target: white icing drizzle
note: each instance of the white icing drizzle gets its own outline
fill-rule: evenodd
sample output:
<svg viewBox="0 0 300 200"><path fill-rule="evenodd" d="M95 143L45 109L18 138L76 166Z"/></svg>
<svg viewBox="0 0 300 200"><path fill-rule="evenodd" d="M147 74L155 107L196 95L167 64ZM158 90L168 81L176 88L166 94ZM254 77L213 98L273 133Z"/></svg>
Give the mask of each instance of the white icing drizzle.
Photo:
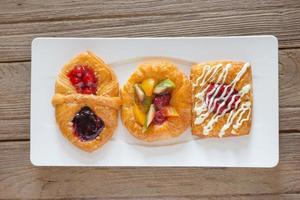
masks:
<svg viewBox="0 0 300 200"><path fill-rule="evenodd" d="M200 84L201 87L214 78L215 75L219 70L222 66L222 64L219 64L217 65L212 68L210 67L207 74L205 76ZM213 71L210 75L211 70L213 70ZM210 74L209 78L206 77Z"/></svg>
<svg viewBox="0 0 300 200"><path fill-rule="evenodd" d="M222 137L225 133L226 130L230 127L233 122L233 121L236 116L232 114L238 114L240 110L238 110L235 113L233 109L232 111L231 111L226 123L222 128L219 134L219 137ZM240 102L242 97L250 91L252 85L248 84L244 86L239 92L240 97L238 101L237 101L235 105L235 109L237 109L237 107ZM238 129L242 124L244 122L248 120L249 120L250 114L252 112L249 112L247 117L246 118L241 120L240 118L241 118L245 111L239 116L239 120L237 120L238 124L238 125L234 126L236 125L233 126L234 129ZM251 109L251 103L249 100L246 105L244 102L245 106L246 106L250 107L248 108ZM243 104L242 104L240 109L243 107ZM229 102L230 106L232 105ZM233 133L235 133L234 130Z"/></svg>
<svg viewBox="0 0 300 200"><path fill-rule="evenodd" d="M206 103L208 106L210 112L212 112L214 110L216 102L216 98L215 100L217 94L218 94L219 91L222 86L223 85L216 85L215 84L214 89L213 89L206 95L209 96L212 94L213 94L209 102L209 98L206 98Z"/></svg>
<svg viewBox="0 0 300 200"><path fill-rule="evenodd" d="M231 83L227 86L225 88L220 98L224 98L225 101L227 101L227 100L231 95L234 90L235 87L237 83L246 71L249 66L250 68L250 64L249 63L245 63L241 70L239 72ZM231 89L229 93L224 97L224 96L226 93L228 87L231 87Z"/></svg>
<svg viewBox="0 0 300 200"><path fill-rule="evenodd" d="M203 133L204 135L208 135L211 130L212 130L213 126L218 120L219 118L224 116L231 108L231 106L235 100L234 98L239 95L233 95L232 99L231 100L221 114L218 114L221 107L223 107L225 103L225 101L222 102L219 107L216 113L217 114L214 114L210 121L208 123L204 128ZM235 106L236 108L239 102L235 102ZM243 98L242 97L241 95L239 99Z"/></svg>
<svg viewBox="0 0 300 200"><path fill-rule="evenodd" d="M208 88L208 85L204 90L196 94L195 97L201 100L201 103L199 103L194 106L194 112L195 110L196 114L198 117L196 118L194 123L196 124L200 124L206 119L209 114L207 114L208 112L205 111L207 111L207 107L205 103L204 102L203 104L204 100L205 93ZM204 112L206 112L207 113L205 114L201 114Z"/></svg>
<svg viewBox="0 0 300 200"><path fill-rule="evenodd" d="M224 98L225 101L227 101L227 100L231 95L234 90L235 87L237 83L246 71L249 66L250 68L250 64L249 63L245 63L244 65L235 78L229 85L225 87L225 88L220 98ZM229 87L231 87L231 89L229 93L224 97L225 93L226 95L227 89Z"/></svg>
<svg viewBox="0 0 300 200"><path fill-rule="evenodd" d="M227 77L228 72L229 70L232 66L231 64L227 64L224 69L219 76L219 77L216 83L220 85L214 86L218 88L216 90L215 88L207 94L207 96L211 95L212 92L213 94L211 98L211 100L208 104L208 98L205 100L207 100L206 102L209 108L210 112L212 112L215 108L217 102L222 98L223 98L226 93L227 89L227 86L226 88L222 93L220 97L219 98L215 98L225 81Z"/></svg>
<svg viewBox="0 0 300 200"><path fill-rule="evenodd" d="M233 110L231 111L229 116L225 124L222 128L219 134L219 137L222 137L225 133L225 132L232 124L235 118L239 115L239 119L236 121L239 121L245 112L249 110L248 116L249 116L250 116L251 108L251 103L252 102L248 101L244 103L243 103L240 107L236 112ZM248 117L246 118L239 122L241 124L245 121L249 120L249 118Z"/></svg>
<svg viewBox="0 0 300 200"><path fill-rule="evenodd" d="M209 113L210 112L205 112L207 113L202 114L197 117L196 118L194 122L196 125L200 124L208 117Z"/></svg>
<svg viewBox="0 0 300 200"><path fill-rule="evenodd" d="M225 68L221 73L217 81L217 83L221 83L220 82L222 78L222 82L221 85L224 84L225 81L229 70L232 66L233 65L229 63L229 64L226 65Z"/></svg>
<svg viewBox="0 0 300 200"><path fill-rule="evenodd" d="M249 120L250 116L250 112L248 112L248 114L246 118L242 119L241 119L243 115L246 111L242 112L241 113L239 116L238 120L237 120L235 125L233 125L234 130L235 129L238 129L242 124L244 122ZM250 106L249 109L250 111Z"/></svg>
<svg viewBox="0 0 300 200"><path fill-rule="evenodd" d="M222 115L218 115L216 112L216 115L215 113L211 119L203 129L203 133L204 135L208 135L211 130L212 130L213 126L218 120L221 116Z"/></svg>
<svg viewBox="0 0 300 200"><path fill-rule="evenodd" d="M207 111L207 106L205 104L201 104L203 105L197 107L195 106L194 110L198 116L199 115L204 111Z"/></svg>
<svg viewBox="0 0 300 200"><path fill-rule="evenodd" d="M240 95L244 95L250 91L251 87L251 86L252 85L248 84L244 86L239 92Z"/></svg>
<svg viewBox="0 0 300 200"><path fill-rule="evenodd" d="M205 65L204 67L204 71L201 75L201 76L197 78L196 83L193 83L193 87L196 87L198 85L200 80L202 80L203 76L205 75L208 70L210 70L210 66L209 65Z"/></svg>
<svg viewBox="0 0 300 200"><path fill-rule="evenodd" d="M209 87L208 85L205 89L195 95L195 98L198 98L201 102L202 104L199 106L198 104L194 106L194 109L197 115L197 116L194 122L197 126L197 124L201 124L209 115L209 113L207 112L203 114L202 113L208 110L207 109L208 102L204 103L205 100L204 99L205 93ZM193 84L194 87L198 85L197 83L199 83L201 79L203 81L200 83L200 87L201 87L211 80L219 70L222 66L222 64L219 64L215 66L211 68L211 67L206 65L204 71L200 77L196 80L196 84ZM222 80L222 85L225 81L228 73L229 68L233 66L231 64L227 64L220 74L218 78L217 83L221 82ZM214 92L214 89L210 91L208 95L209 95ZM214 95L215 96L217 93L214 94ZM216 89L219 90L220 88ZM209 77L209 78L206 77L210 76Z"/></svg>
<svg viewBox="0 0 300 200"><path fill-rule="evenodd" d="M225 82L229 70L232 66L231 64L227 64L220 74L214 87L206 96L212 96L209 98L204 99L205 93L209 87L209 85L203 90L196 94L195 97L200 100L199 103L195 104L194 109L196 113L196 118L194 122L195 125L198 125L204 122L204 121L215 108L218 101L221 100L223 101L219 106L217 111L206 125L203 130L203 135L208 135L212 129L214 124L230 110L232 105L235 102L235 106L235 110L231 111L227 120L226 124L223 126L219 135L221 138L225 133L225 132L231 125L238 114L240 114L234 128L237 129L241 126L243 122L249 120L250 112L248 114L246 118L242 119L243 114L249 109L251 109L251 103L252 102L248 101L241 105L239 109L236 110L243 96L250 91L251 87L250 85L246 85L240 90L238 94L232 95L231 99L226 108L219 114L221 108L225 106L226 102L233 92L235 87L237 83L245 73L250 64L246 62L234 79L230 84L225 87L222 93L219 98L215 98L220 89ZM212 67L208 65L205 66L203 72L193 85L193 87L200 86L200 89L208 82L212 79L222 66L222 64L220 64ZM235 101L235 96L241 96L236 102ZM232 89L227 93L229 87Z"/></svg>

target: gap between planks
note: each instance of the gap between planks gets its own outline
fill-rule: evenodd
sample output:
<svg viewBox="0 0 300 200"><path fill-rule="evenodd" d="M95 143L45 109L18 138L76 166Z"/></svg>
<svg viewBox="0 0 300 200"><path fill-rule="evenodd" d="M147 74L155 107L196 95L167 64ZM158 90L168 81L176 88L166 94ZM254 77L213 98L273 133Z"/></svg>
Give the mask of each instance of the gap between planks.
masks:
<svg viewBox="0 0 300 200"><path fill-rule="evenodd" d="M20 139L5 139L1 140L0 138L0 143L12 143L16 142L17 143L24 142L28 143L26 142L30 142L30 138L22 138ZM292 130L293 129L289 130L283 130L279 131L280 134L284 134L285 136L292 135L300 135L300 130L294 129L296 130Z"/></svg>

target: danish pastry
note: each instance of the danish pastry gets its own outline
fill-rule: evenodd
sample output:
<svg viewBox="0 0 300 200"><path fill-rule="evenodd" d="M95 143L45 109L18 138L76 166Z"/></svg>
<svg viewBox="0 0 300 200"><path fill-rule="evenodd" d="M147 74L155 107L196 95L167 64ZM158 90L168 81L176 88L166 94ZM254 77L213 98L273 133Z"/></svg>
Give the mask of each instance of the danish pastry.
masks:
<svg viewBox="0 0 300 200"><path fill-rule="evenodd" d="M189 127L191 116L191 90L190 83L186 76L181 72L171 63L164 61L152 62L141 64L136 71L131 76L121 91L122 101L122 120L124 125L132 135L139 139L146 141L155 141L178 136Z"/></svg>
<svg viewBox="0 0 300 200"><path fill-rule="evenodd" d="M221 137L247 135L250 131L251 125L253 101L252 92L252 73L250 64L245 62L225 61L215 61L198 64L192 67L191 74L193 107L192 110L192 134L202 137Z"/></svg>
<svg viewBox="0 0 300 200"><path fill-rule="evenodd" d="M121 104L119 96L119 89L118 82L114 73L103 61L91 52L88 51L80 54L63 67L57 78L55 86L55 95L53 96L52 103L55 108L56 121L63 135L73 144L83 150L90 152L97 149L110 139L117 125L117 120L118 110Z"/></svg>

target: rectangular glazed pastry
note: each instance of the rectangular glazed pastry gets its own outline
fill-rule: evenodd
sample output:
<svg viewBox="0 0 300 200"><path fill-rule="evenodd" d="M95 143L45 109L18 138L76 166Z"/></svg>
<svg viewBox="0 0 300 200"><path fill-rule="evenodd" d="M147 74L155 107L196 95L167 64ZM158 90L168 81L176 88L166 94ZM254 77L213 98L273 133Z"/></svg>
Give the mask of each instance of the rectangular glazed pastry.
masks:
<svg viewBox="0 0 300 200"><path fill-rule="evenodd" d="M253 103L252 88L252 77L251 66L249 63L232 61L213 61L199 64L192 67L191 74L191 78L193 94L192 97L193 101L192 118L192 134L201 137L221 137L246 135L250 133Z"/></svg>

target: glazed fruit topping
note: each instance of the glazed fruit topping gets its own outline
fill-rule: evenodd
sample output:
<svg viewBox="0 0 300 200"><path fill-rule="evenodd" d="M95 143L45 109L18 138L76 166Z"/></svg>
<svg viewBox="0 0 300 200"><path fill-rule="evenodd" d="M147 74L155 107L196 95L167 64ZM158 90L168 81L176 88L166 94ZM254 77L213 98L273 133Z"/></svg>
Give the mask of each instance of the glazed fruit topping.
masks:
<svg viewBox="0 0 300 200"><path fill-rule="evenodd" d="M142 81L141 86L143 90L148 97L152 96L154 88L156 81L154 79L150 78L143 80L143 83Z"/></svg>
<svg viewBox="0 0 300 200"><path fill-rule="evenodd" d="M153 93L155 94L159 94L168 93L173 89L175 88L175 86L174 82L173 82L169 79L165 79L155 86Z"/></svg>
<svg viewBox="0 0 300 200"><path fill-rule="evenodd" d="M135 99L135 103L133 107L133 112L136 120L139 124L143 126L143 132L147 130L151 124L160 125L166 121L168 117L178 117L179 115L176 110L176 109L170 106L171 94L172 91L175 87L175 83L169 79L165 79L157 83L153 78L147 78L140 83L133 86L135 93L136 98Z"/></svg>
<svg viewBox="0 0 300 200"><path fill-rule="evenodd" d="M238 107L240 96L238 93L238 91L234 89L229 85L224 84L222 85L211 83L207 91L205 101L207 105L209 110L213 112L218 114L222 114L223 112L227 113L233 110L237 107Z"/></svg>
<svg viewBox="0 0 300 200"><path fill-rule="evenodd" d="M75 135L81 139L83 141L87 141L95 139L102 131L105 126L103 120L96 115L88 106L85 106L75 115L72 121L73 123L73 127Z"/></svg>
<svg viewBox="0 0 300 200"><path fill-rule="evenodd" d="M149 110L147 114L146 120L145 127L148 128L152 122L155 116L155 108L153 104L151 104Z"/></svg>
<svg viewBox="0 0 300 200"><path fill-rule="evenodd" d="M171 96L171 94L170 94L166 93L168 94L157 95L154 97L153 102L157 110L159 110L166 106L168 106L170 102Z"/></svg>
<svg viewBox="0 0 300 200"><path fill-rule="evenodd" d="M146 115L144 111L143 113L143 111L135 102L133 109L133 113L134 111L135 118L139 124L143 126L145 124L146 120Z"/></svg>
<svg viewBox="0 0 300 200"><path fill-rule="evenodd" d="M139 84L135 84L134 87L136 96L137 96L140 102L144 102L143 101L145 98L145 94L143 90Z"/></svg>
<svg viewBox="0 0 300 200"><path fill-rule="evenodd" d="M155 117L154 115L153 123L157 125L161 125L162 123L166 121L167 117L165 116L161 110L159 110L155 112Z"/></svg>
<svg viewBox="0 0 300 200"><path fill-rule="evenodd" d="M162 108L161 111L164 116L169 117L174 117L179 116L179 115L175 108L170 106L166 106Z"/></svg>
<svg viewBox="0 0 300 200"><path fill-rule="evenodd" d="M97 79L93 70L86 65L77 65L66 75L68 76L70 81L76 89L76 90L78 93L87 94L96 94L97 88Z"/></svg>

